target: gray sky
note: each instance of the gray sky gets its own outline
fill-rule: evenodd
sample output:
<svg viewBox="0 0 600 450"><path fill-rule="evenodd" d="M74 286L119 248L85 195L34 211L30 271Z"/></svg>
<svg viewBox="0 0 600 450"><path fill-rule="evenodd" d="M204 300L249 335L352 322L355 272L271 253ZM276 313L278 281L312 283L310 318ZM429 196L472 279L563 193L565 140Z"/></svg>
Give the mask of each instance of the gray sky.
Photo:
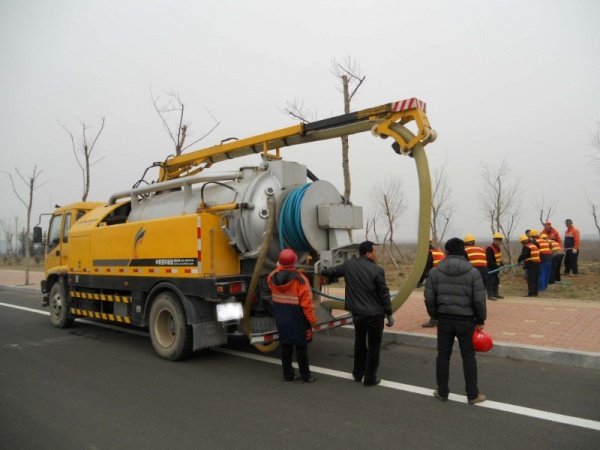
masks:
<svg viewBox="0 0 600 450"><path fill-rule="evenodd" d="M111 193L128 189L152 162L163 160L173 149L150 100L150 88L164 99L166 90L177 90L187 106L194 136L199 137L212 126L207 108L222 124L195 148L209 147L230 136L241 138L293 125L298 122L279 111L289 101L300 99L319 119L343 113L343 101L331 71L331 60L353 57L367 78L353 104L353 111L415 96L427 103L428 117L439 139L426 147L432 174L445 163L456 209L452 234L474 233L482 244L492 235L480 208L481 167L505 160L521 184L523 212L516 234L538 225L535 199L559 202L551 219L562 234L565 218L570 217L583 234L596 234L584 194L600 203L600 182L590 165L590 134L598 129L600 118L600 1L429 1L381 0L377 2L312 0L294 1L98 1L76 0L31 1L3 0L0 4L0 99L0 170L30 174L34 164L45 170L39 180L48 181L35 195L34 213L51 212L53 205L80 200L83 190L80 170L72 153L70 139L57 121L78 133L80 120L95 127L106 116L106 126L96 151L103 159L93 167L90 200L106 201ZM352 201L369 211L371 186L390 176L401 177L409 205L396 236L401 239L415 239L418 192L414 161L394 154L386 142L367 134L351 138ZM340 143L334 142L284 149L283 158L306 163L313 172L343 190ZM15 198L7 176L0 173L1 218L9 220L18 215L24 225L25 209ZM258 156L213 166L217 172L259 162ZM26 196L25 186L18 180L19 191Z"/></svg>

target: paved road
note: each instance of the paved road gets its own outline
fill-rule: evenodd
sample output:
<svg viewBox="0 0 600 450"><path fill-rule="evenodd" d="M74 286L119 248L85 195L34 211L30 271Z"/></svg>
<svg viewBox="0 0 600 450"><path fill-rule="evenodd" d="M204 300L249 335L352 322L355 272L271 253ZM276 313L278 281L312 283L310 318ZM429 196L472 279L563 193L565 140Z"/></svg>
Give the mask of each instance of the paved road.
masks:
<svg viewBox="0 0 600 450"><path fill-rule="evenodd" d="M0 289L0 440L2 448L45 449L55 448L84 449L225 448L229 449L322 448L429 448L542 449L549 448L594 449L600 446L600 394L597 370L482 356L478 357L480 388L491 400L475 407L465 404L461 394L442 404L432 396L435 352L431 349L389 343L384 346L381 365L382 386L367 388L350 380L352 340L343 337L318 335L310 349L311 363L320 380L310 385L282 384L277 352L266 355L257 352L242 338L234 340L228 348L201 353L186 362L172 363L157 358L145 331L131 333L76 321L76 327L62 331L51 326L35 292ZM451 373L453 391L462 394L461 360L455 355Z"/></svg>

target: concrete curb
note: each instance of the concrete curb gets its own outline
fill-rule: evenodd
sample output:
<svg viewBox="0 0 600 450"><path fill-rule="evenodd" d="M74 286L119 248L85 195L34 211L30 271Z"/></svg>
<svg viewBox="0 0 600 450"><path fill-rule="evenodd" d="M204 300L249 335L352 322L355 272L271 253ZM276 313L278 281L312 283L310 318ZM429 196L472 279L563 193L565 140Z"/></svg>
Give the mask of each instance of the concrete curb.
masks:
<svg viewBox="0 0 600 450"><path fill-rule="evenodd" d="M490 356L532 361L576 367L596 369L600 369L600 353L567 350L558 348L531 346L519 344L500 342L495 342L494 347L491 351L485 354ZM425 334L413 333L409 333L398 331L384 331L383 341L387 342L431 348L437 348L437 340L435 336ZM330 330L329 332L334 335L350 337L354 337L354 328L351 326L345 326ZM454 351L459 351L458 344L459 343L455 342Z"/></svg>

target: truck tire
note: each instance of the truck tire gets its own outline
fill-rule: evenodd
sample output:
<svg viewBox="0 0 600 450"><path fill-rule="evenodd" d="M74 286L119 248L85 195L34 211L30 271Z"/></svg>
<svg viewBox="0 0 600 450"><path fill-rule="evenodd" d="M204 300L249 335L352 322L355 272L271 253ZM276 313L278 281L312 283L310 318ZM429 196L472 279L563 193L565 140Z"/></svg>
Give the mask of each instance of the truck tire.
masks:
<svg viewBox="0 0 600 450"><path fill-rule="evenodd" d="M55 282L51 289L49 301L50 314L50 318L53 325L58 328L67 328L73 325L74 319L69 316L69 306L61 282Z"/></svg>
<svg viewBox="0 0 600 450"><path fill-rule="evenodd" d="M191 327L187 323L185 311L181 303L174 293L168 292L161 292L157 297L152 305L150 313L150 325L149 329L152 343L154 348L158 355L167 360L177 361L188 357L192 354L193 335Z"/></svg>

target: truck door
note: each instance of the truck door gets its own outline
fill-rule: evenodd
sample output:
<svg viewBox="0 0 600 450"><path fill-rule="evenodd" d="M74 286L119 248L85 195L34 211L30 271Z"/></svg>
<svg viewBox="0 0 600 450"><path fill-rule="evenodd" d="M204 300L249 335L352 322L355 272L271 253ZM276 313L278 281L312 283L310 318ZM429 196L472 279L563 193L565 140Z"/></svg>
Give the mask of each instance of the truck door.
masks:
<svg viewBox="0 0 600 450"><path fill-rule="evenodd" d="M46 268L56 267L61 265L61 256L62 245L61 241L62 233L62 223L65 215L61 213L53 216L50 223L47 239L45 262Z"/></svg>
<svg viewBox="0 0 600 450"><path fill-rule="evenodd" d="M48 236L46 255L46 267L55 267L67 264L68 248L68 232L72 224L72 212L68 212L55 215L51 220Z"/></svg>

